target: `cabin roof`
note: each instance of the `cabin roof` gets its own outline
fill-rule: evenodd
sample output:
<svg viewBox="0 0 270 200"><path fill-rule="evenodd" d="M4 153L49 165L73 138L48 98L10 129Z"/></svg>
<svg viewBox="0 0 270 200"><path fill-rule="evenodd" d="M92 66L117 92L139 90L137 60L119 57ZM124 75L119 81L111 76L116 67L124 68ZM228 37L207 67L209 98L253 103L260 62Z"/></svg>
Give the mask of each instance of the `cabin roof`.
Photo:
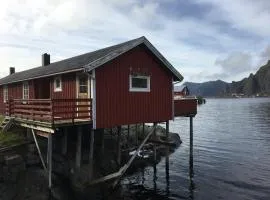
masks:
<svg viewBox="0 0 270 200"><path fill-rule="evenodd" d="M164 65L173 73L175 81L182 81L183 79L182 75L177 71L147 39L144 36L139 38L128 41L123 43L98 50L88 53L66 59L46 65L15 73L0 79L0 85L12 83L34 79L51 76L59 74L84 70L89 72L90 71L114 59L124 53L142 44L144 44Z"/></svg>

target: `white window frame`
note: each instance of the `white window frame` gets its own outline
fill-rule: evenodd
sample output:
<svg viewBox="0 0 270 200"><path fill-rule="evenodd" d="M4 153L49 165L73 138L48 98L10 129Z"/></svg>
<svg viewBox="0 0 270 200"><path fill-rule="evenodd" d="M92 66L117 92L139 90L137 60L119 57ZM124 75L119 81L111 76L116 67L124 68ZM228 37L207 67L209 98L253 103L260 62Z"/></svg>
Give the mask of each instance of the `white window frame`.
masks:
<svg viewBox="0 0 270 200"><path fill-rule="evenodd" d="M58 76L54 77L54 92L62 92L62 77L61 76ZM58 78L60 81L60 87L56 87L56 82Z"/></svg>
<svg viewBox="0 0 270 200"><path fill-rule="evenodd" d="M129 91L132 92L150 92L150 76L134 75L130 75L129 78ZM147 81L147 88L144 88L132 87L132 78L137 78L146 79Z"/></svg>
<svg viewBox="0 0 270 200"><path fill-rule="evenodd" d="M23 96L22 94L23 99L29 99L29 85L28 81L26 81L24 82L23 83L22 91L23 90L22 92ZM26 92L27 90L27 94Z"/></svg>
<svg viewBox="0 0 270 200"><path fill-rule="evenodd" d="M8 87L9 86L5 85L3 87L3 100L5 104L8 100Z"/></svg>

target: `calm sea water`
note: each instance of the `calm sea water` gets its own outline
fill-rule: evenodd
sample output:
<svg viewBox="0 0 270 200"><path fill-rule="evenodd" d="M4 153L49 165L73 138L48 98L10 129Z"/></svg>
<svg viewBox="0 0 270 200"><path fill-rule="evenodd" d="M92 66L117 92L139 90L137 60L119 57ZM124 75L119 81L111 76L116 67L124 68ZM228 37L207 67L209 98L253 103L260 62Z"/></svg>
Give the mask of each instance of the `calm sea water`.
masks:
<svg viewBox="0 0 270 200"><path fill-rule="evenodd" d="M270 200L270 98L254 98L252 99L208 99L206 104L198 107L198 113L194 120L194 147L193 164L194 176L190 177L189 156L189 118L178 118L174 121L170 123L170 130L179 134L184 142L174 153L170 155L168 159L164 158L159 164L140 169L133 174L126 177L122 182L123 192L122 197L130 199L225 199L246 200L263 199Z"/></svg>

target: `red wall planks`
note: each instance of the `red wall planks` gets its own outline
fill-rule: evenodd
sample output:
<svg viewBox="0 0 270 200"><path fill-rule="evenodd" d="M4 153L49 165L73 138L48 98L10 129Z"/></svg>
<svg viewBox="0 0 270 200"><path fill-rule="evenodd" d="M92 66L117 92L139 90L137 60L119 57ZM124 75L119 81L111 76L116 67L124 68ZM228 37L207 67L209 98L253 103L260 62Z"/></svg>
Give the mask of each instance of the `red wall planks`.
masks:
<svg viewBox="0 0 270 200"><path fill-rule="evenodd" d="M63 74L61 75L62 83L62 91L58 92L55 92L54 89L54 77L51 78L51 98L54 99L72 99L76 98L76 73L69 73L67 74Z"/></svg>
<svg viewBox="0 0 270 200"><path fill-rule="evenodd" d="M112 61L96 69L96 128L108 128L119 125L139 123L164 121L172 119L172 75L152 54L152 53L143 46L139 46L124 54ZM151 92L129 92L129 75L133 72L140 72L148 74L151 76L150 84L151 88Z"/></svg>

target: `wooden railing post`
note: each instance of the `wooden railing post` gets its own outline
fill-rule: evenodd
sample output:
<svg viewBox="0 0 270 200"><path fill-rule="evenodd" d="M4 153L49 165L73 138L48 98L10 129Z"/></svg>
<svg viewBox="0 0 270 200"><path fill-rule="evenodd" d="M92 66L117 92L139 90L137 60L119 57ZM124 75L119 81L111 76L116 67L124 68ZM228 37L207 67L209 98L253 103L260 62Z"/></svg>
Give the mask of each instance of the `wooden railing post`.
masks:
<svg viewBox="0 0 270 200"><path fill-rule="evenodd" d="M77 102L76 98L73 102L74 104L73 105L72 118L72 123L74 123L75 116L76 110L76 102L77 104L76 100Z"/></svg>
<svg viewBox="0 0 270 200"><path fill-rule="evenodd" d="M52 99L50 100L51 114L51 122L53 126L54 124L54 100Z"/></svg>
<svg viewBox="0 0 270 200"><path fill-rule="evenodd" d="M7 104L7 115L10 116L11 116L11 112L10 105L11 101L12 100L8 99Z"/></svg>

